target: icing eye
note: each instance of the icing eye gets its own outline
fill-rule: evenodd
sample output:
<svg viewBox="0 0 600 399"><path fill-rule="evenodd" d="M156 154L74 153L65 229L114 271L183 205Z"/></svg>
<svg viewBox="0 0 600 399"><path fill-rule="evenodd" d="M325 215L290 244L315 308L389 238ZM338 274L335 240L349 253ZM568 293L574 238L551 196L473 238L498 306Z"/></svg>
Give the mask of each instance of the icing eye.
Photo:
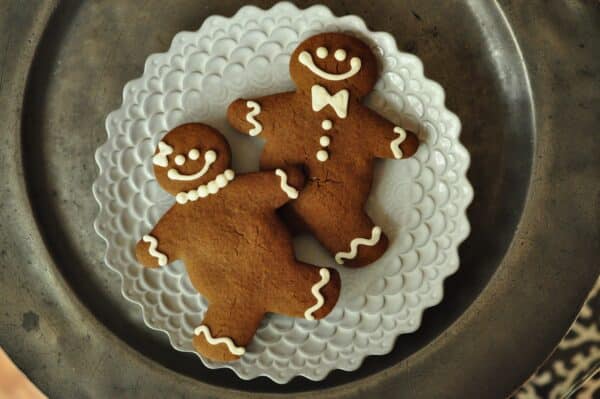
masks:
<svg viewBox="0 0 600 399"><path fill-rule="evenodd" d="M183 165L185 162L185 156L181 155L177 155L174 160L176 165Z"/></svg>
<svg viewBox="0 0 600 399"><path fill-rule="evenodd" d="M317 47L316 53L317 57L321 58L322 59L328 56L328 50L324 47L319 47L318 49Z"/></svg>
<svg viewBox="0 0 600 399"><path fill-rule="evenodd" d="M200 156L200 152L196 149L191 149L188 154L188 158L192 160L197 160Z"/></svg>
<svg viewBox="0 0 600 399"><path fill-rule="evenodd" d="M334 56L337 61L343 61L345 60L347 55L346 51L342 49L339 49L335 51Z"/></svg>
<svg viewBox="0 0 600 399"><path fill-rule="evenodd" d="M204 158L205 158L205 162L209 163L213 163L216 160L217 156L215 151L211 150L210 150L206 152Z"/></svg>

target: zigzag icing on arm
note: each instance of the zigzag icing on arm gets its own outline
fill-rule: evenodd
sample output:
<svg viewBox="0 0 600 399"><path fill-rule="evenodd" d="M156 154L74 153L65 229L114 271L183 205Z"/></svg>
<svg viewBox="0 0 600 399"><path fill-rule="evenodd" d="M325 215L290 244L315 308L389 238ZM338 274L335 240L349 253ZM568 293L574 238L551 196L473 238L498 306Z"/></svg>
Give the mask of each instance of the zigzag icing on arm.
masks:
<svg viewBox="0 0 600 399"><path fill-rule="evenodd" d="M158 246L158 240L154 237L150 235L144 235L142 239L146 242L150 244L149 253L152 257L157 258L159 266L163 266L167 264L168 260L167 256L163 253L157 250Z"/></svg>
<svg viewBox="0 0 600 399"><path fill-rule="evenodd" d="M321 277L320 281L313 285L311 289L313 296L317 299L317 303L306 310L304 314L305 319L310 320L315 320L314 316L312 314L323 306L324 302L324 298L320 292L320 289L326 285L330 280L330 274L329 270L325 268L321 268L319 272Z"/></svg>
<svg viewBox="0 0 600 399"><path fill-rule="evenodd" d="M285 171L281 169L276 169L275 174L281 178L280 187L283 192L284 191L289 198L294 199L298 198L298 191L287 183L287 175Z"/></svg>
<svg viewBox="0 0 600 399"><path fill-rule="evenodd" d="M256 136L262 132L263 128L260 122L258 122L255 118L261 111L261 107L257 102L253 101L247 101L246 106L251 109L246 116L246 120L253 125L253 128L248 131L251 136Z"/></svg>
<svg viewBox="0 0 600 399"><path fill-rule="evenodd" d="M200 336L198 335L204 334L205 338L209 344L213 345L224 344L226 345L230 353L237 356L242 356L245 352L245 348L243 347L236 346L232 339L228 337L222 337L214 338L211 334L210 330L206 325L201 325L194 330L195 335Z"/></svg>
<svg viewBox="0 0 600 399"><path fill-rule="evenodd" d="M381 227L375 226L372 230L371 236L369 239L361 238L356 238L351 241L350 246L351 251L347 252L339 252L335 255L335 259L338 264L343 264L345 259L354 259L357 255L359 245L363 245L372 246L376 245L380 238L381 234Z"/></svg>
<svg viewBox="0 0 600 399"><path fill-rule="evenodd" d="M394 130L394 133L398 134L398 137L391 141L390 146L391 150L393 154L396 159L400 159L404 156L400 147L401 143L407 138L407 135L405 130L399 127L394 127L393 132Z"/></svg>

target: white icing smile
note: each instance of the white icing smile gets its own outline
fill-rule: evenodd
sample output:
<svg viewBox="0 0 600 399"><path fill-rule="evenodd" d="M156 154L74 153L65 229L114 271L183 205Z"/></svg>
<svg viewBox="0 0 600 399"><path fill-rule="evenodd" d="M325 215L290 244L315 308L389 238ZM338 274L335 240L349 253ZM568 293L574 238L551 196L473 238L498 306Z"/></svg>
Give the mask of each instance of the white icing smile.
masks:
<svg viewBox="0 0 600 399"><path fill-rule="evenodd" d="M215 151L209 150L204 154L205 163L202 169L195 173L190 175L182 174L177 170L173 168L169 170L167 174L168 178L172 180L185 181L192 181L197 179L205 175L210 167L217 159L217 155ZM183 164L183 162L180 163Z"/></svg>
<svg viewBox="0 0 600 399"><path fill-rule="evenodd" d="M298 61L302 64L306 66L311 72L320 77L324 79L334 81L338 81L350 78L357 74L360 70L361 66L361 62L360 58L356 57L352 57L350 60L350 70L344 73L338 74L334 74L324 71L317 66L316 66L310 53L306 51L302 51L298 57ZM342 58L339 52L336 58ZM345 60L345 51L343 57Z"/></svg>

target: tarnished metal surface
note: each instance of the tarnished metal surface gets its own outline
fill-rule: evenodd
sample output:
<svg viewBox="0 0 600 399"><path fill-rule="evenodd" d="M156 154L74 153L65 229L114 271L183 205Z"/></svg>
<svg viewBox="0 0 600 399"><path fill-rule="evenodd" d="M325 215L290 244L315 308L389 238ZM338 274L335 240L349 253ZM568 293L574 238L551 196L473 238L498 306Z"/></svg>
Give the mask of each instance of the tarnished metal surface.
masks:
<svg viewBox="0 0 600 399"><path fill-rule="evenodd" d="M391 391L402 397L502 397L524 380L552 349L572 320L600 268L599 154L600 10L596 1L501 1L499 6L490 1L367 1L327 3L336 14L360 14L374 30L390 31L404 50L416 53L424 62L427 75L445 86L448 107L459 115L464 124L461 138L473 156L469 177L475 188L475 201L469 211L474 232L461 248L461 270L447 281L444 302L425 313L422 328L415 334L400 337L392 355L368 358L363 367L354 373L334 372L320 384L298 379L280 387L264 379L243 382L226 370L206 370L194 356L173 351L163 335L144 327L139 309L120 298L118 277L101 266L104 243L93 232L92 221L97 211L90 187L97 173L92 152L105 138L103 122L107 112L118 107L123 83L140 75L147 54L166 50L175 32L197 28L211 14L231 15L242 5L236 1L151 0L144 2L101 1L29 2L7 2L0 12L0 126L2 130L0 189L0 343L21 368L51 397L249 397L258 392L289 393L321 389L320 397L380 397ZM264 8L272 2L257 2Z"/></svg>

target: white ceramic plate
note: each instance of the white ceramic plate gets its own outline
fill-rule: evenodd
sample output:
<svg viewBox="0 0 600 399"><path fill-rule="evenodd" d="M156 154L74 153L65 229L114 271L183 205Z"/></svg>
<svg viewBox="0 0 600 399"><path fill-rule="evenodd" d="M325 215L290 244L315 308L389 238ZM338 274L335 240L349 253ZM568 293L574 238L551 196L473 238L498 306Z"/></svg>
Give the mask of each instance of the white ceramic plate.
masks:
<svg viewBox="0 0 600 399"><path fill-rule="evenodd" d="M311 237L298 237L295 243L298 258L314 264L335 267L341 272L343 288L340 300L333 312L320 322L270 315L266 317L244 356L236 362L223 364L200 358L210 368L229 367L245 380L265 375L280 384L298 375L319 381L334 369L355 370L367 355L381 355L390 352L398 335L415 331L419 327L423 310L438 303L443 298L443 279L456 271L459 264L457 248L470 232L465 210L472 199L472 188L465 175L469 164L469 154L459 142L460 122L444 105L444 91L438 84L424 77L422 62L413 55L400 52L390 34L369 31L358 16L335 17L324 5L301 10L288 3L279 3L267 11L247 5L231 18L216 16L208 18L197 32L182 32L176 35L167 53L149 55L142 77L125 85L121 107L109 115L106 121L108 140L95 153L101 172L92 189L101 209L94 226L107 245L105 263L121 275L123 296L141 306L146 324L152 328L166 332L174 349L192 352L193 329L201 323L206 301L193 289L182 264L177 262L158 269L144 269L135 260L134 245L175 201L156 184L152 170L151 157L157 143L166 132L180 124L193 121L211 124L225 134L232 146L234 168L239 172L257 170L262 140L241 136L228 126L225 115L228 104L237 97L254 97L293 89L288 69L289 56L300 41L316 33L330 31L348 31L370 43L379 59L381 70L379 82L367 101L368 105L396 123L418 132L423 143L413 158L399 161L382 160L377 164L373 189L367 205L368 213L390 238L390 247L383 257L369 267L353 270L341 268Z"/></svg>

